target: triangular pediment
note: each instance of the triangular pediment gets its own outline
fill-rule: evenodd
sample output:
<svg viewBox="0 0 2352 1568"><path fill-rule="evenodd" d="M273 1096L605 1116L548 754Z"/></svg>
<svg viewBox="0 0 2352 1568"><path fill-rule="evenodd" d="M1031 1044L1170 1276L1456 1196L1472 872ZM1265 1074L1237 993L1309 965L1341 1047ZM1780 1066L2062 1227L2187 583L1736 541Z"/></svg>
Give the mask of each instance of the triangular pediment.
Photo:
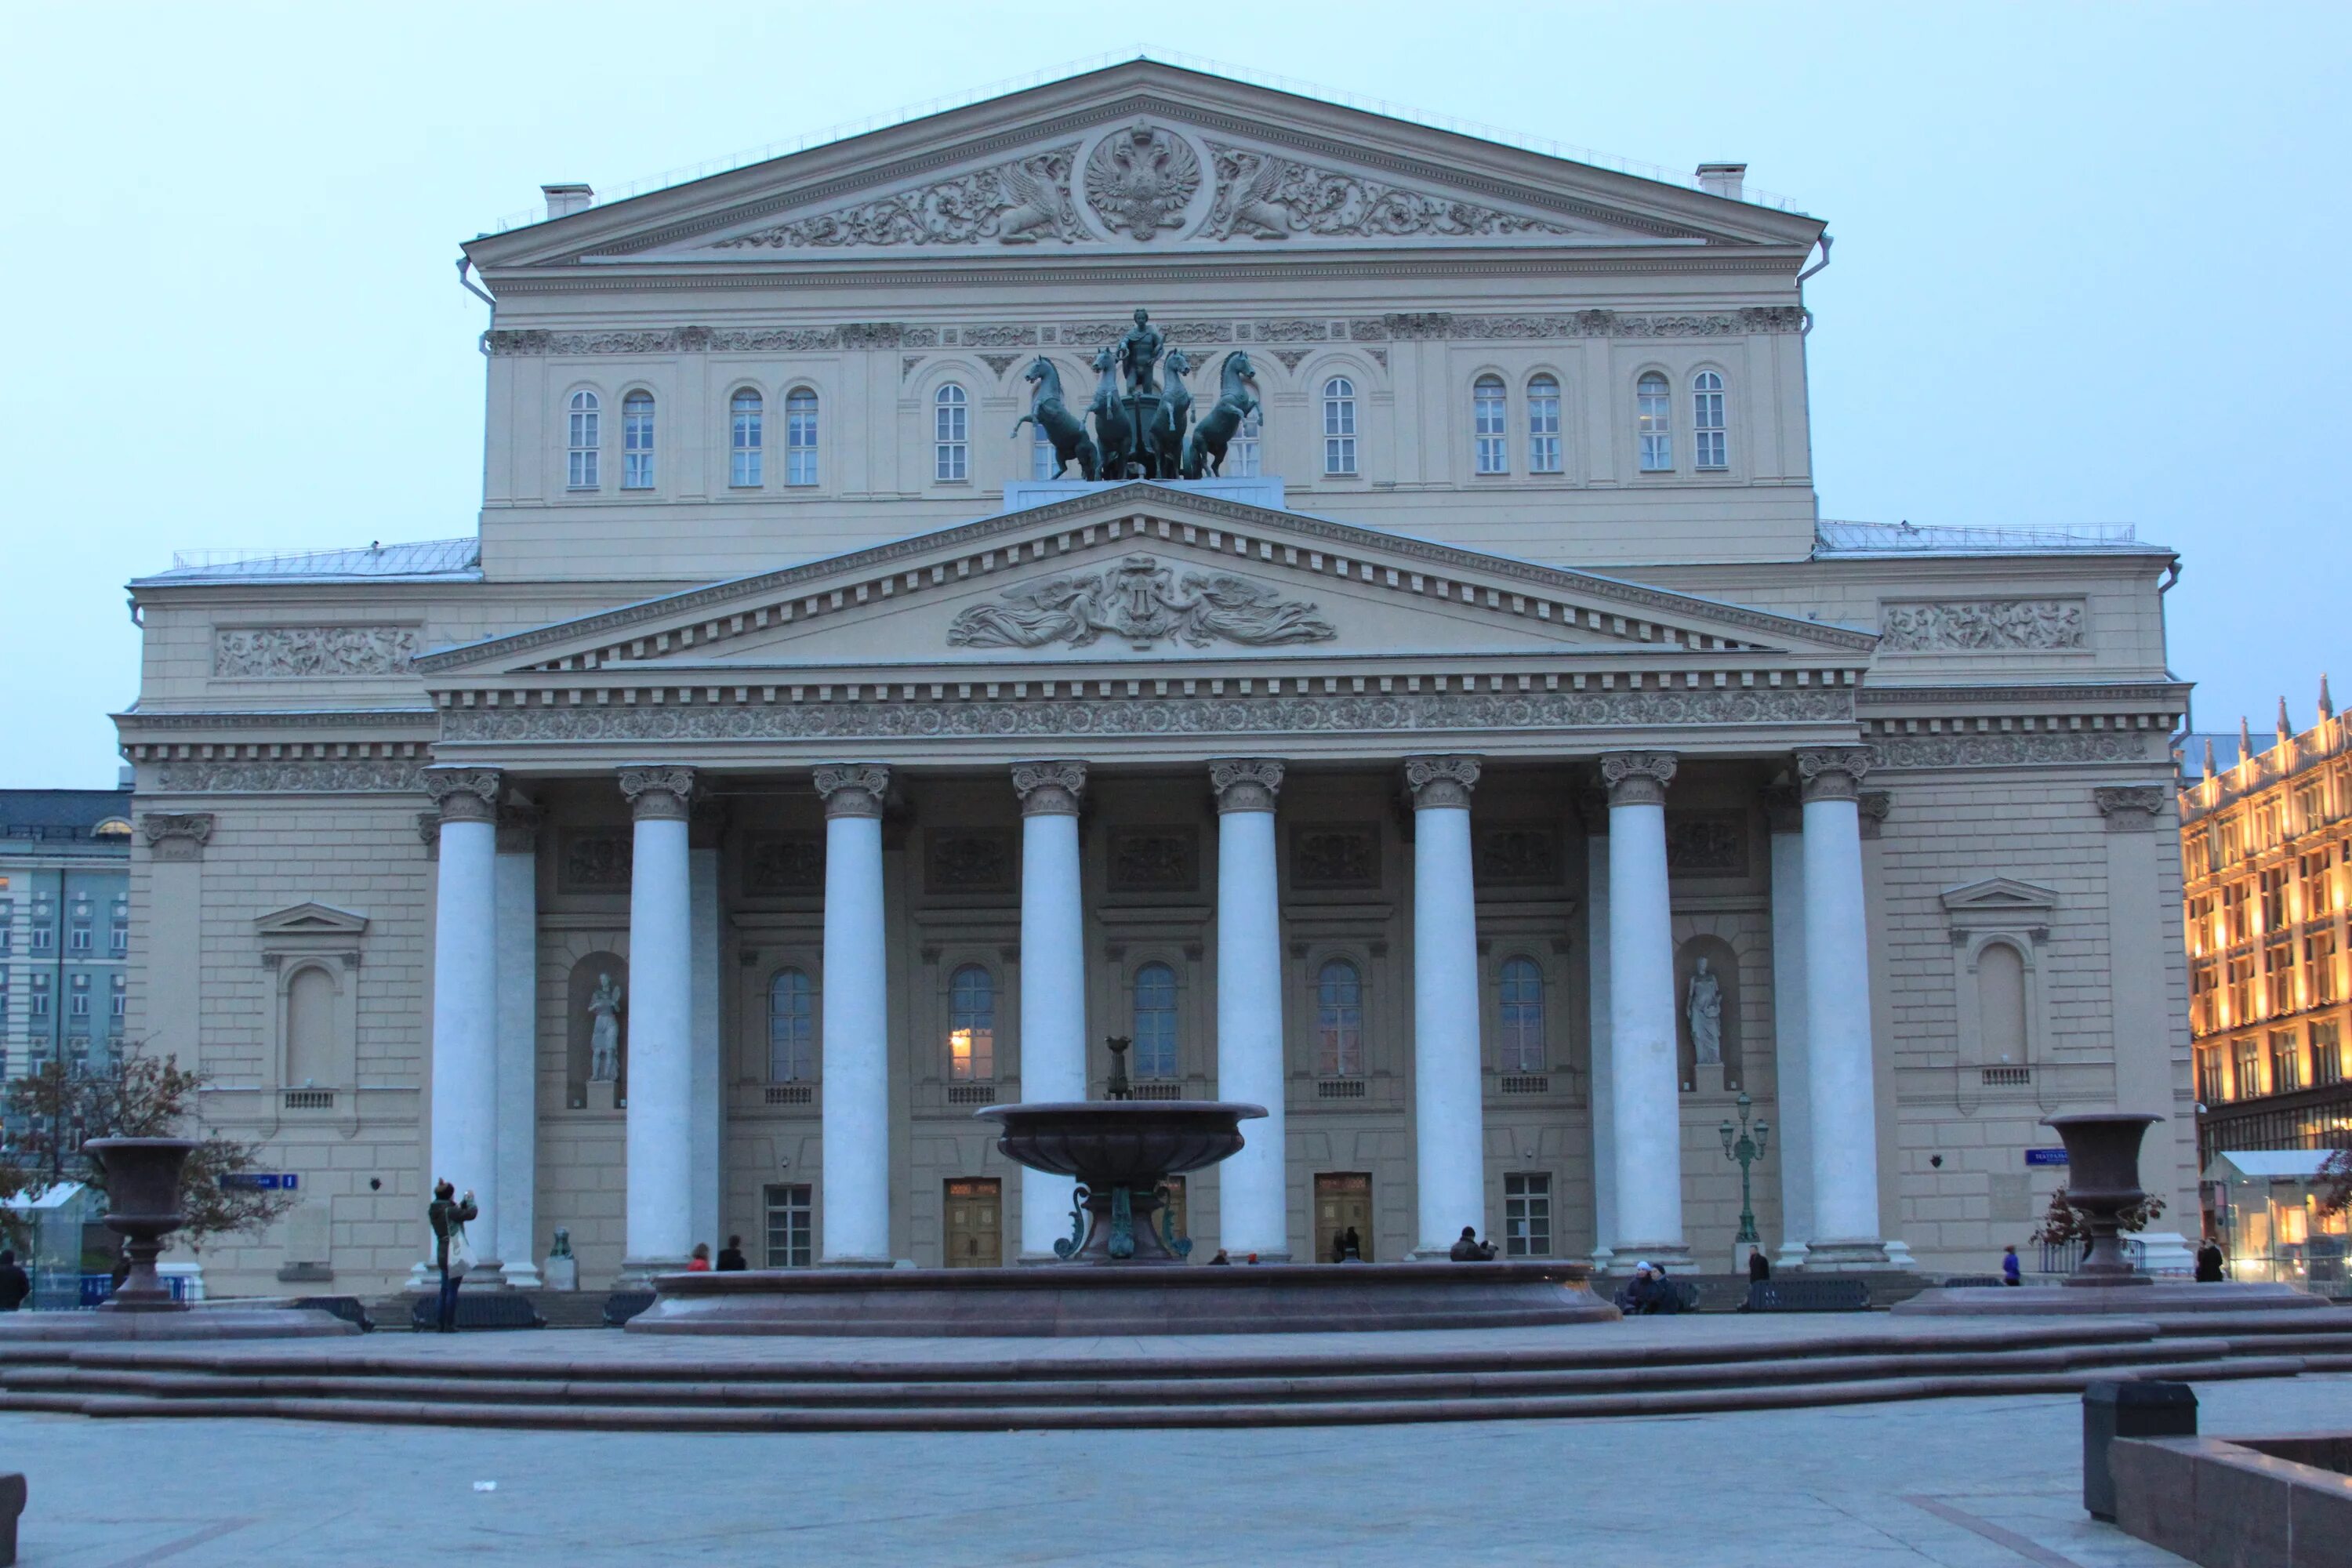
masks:
<svg viewBox="0 0 2352 1568"><path fill-rule="evenodd" d="M2046 914L2054 909L2059 895L2053 889L2007 877L1995 877L1947 889L1938 896L1947 910L1956 915Z"/></svg>
<svg viewBox="0 0 2352 1568"><path fill-rule="evenodd" d="M1182 485L1087 486L1071 498L838 556L708 586L425 656L416 666L434 684L488 675L642 669L649 676L748 679L760 670L866 669L916 666L969 669L1195 665L1223 660L1316 661L1526 655L1587 659L1594 667L1706 654L1793 669L1859 666L1876 642L1872 635L1686 595L1202 494Z"/></svg>
<svg viewBox="0 0 2352 1568"><path fill-rule="evenodd" d="M467 250L483 270L573 262L734 265L963 253L1034 260L1057 255L1458 247L1810 246L1821 226L1814 220L1560 157L1140 59L478 240Z"/></svg>
<svg viewBox="0 0 2352 1568"><path fill-rule="evenodd" d="M252 921L257 934L268 937L346 935L362 934L371 921L366 915L314 901L308 901L258 916Z"/></svg>

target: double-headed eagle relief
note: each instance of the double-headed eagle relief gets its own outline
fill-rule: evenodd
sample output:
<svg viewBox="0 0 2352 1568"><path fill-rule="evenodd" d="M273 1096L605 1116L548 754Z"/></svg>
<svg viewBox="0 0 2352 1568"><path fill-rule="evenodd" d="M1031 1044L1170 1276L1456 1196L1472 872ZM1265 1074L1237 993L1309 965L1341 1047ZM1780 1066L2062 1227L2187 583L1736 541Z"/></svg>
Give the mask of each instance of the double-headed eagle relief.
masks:
<svg viewBox="0 0 2352 1568"><path fill-rule="evenodd" d="M1162 128L1139 122L1101 141L1087 163L1086 189L1090 205L1108 228L1148 242L1163 229L1177 229L1202 181L1201 161L1187 140Z"/></svg>
<svg viewBox="0 0 2352 1568"><path fill-rule="evenodd" d="M1317 617L1314 603L1283 600L1275 589L1235 574L1187 572L1181 579L1151 555L1129 555L1108 573L1066 574L1006 589L995 602L970 606L957 616L947 636L951 647L1034 648L1057 643L1084 647L1106 635L1125 638L1139 652L1166 638L1201 648L1221 640L1256 647L1328 640L1337 635L1331 624Z"/></svg>

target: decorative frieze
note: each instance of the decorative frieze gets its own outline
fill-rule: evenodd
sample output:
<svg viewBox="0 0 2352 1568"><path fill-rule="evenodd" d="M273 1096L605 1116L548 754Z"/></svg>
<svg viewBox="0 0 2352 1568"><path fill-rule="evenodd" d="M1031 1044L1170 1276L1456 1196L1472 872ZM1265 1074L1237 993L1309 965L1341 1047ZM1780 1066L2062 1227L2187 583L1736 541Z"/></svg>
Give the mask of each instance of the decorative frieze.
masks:
<svg viewBox="0 0 2352 1568"><path fill-rule="evenodd" d="M502 785L501 773L496 769L457 766L434 766L423 770L422 787L434 802L443 823L475 822L495 825L498 801Z"/></svg>
<svg viewBox="0 0 2352 1568"><path fill-rule="evenodd" d="M1545 314L1474 315L1444 311L1401 312L1349 321L1349 336L1355 342L1412 341L1500 341L1612 338L1731 337L1802 331L1805 313L1801 307L1752 307L1727 312L1657 314L1632 313L1602 309Z"/></svg>
<svg viewBox="0 0 2352 1568"><path fill-rule="evenodd" d="M1601 755L1600 772L1612 805L1664 805L1666 788L1678 768L1675 753L1662 752L1619 752Z"/></svg>
<svg viewBox="0 0 2352 1568"><path fill-rule="evenodd" d="M2163 811L2169 792L2159 784L2099 787L2093 790L2094 801L2110 832L2153 832Z"/></svg>
<svg viewBox="0 0 2352 1568"><path fill-rule="evenodd" d="M659 766L652 767L625 767L618 772L619 789L629 802L635 820L685 820L689 816L696 784L695 769L685 766Z"/></svg>
<svg viewBox="0 0 2352 1568"><path fill-rule="evenodd" d="M1113 893L1193 892L1199 888L1200 847L1197 829L1188 826L1113 827L1108 836L1108 888Z"/></svg>
<svg viewBox="0 0 2352 1568"><path fill-rule="evenodd" d="M408 673L422 646L416 627L391 626L303 626L236 628L218 627L214 633L214 674L218 678L261 679L359 677Z"/></svg>
<svg viewBox="0 0 2352 1568"><path fill-rule="evenodd" d="M881 817L889 784L889 771L885 765L870 763L823 764L813 771L814 786L824 800L827 816Z"/></svg>
<svg viewBox="0 0 2352 1568"><path fill-rule="evenodd" d="M1077 759L1017 763L1012 766L1012 782L1020 800L1023 816L1055 815L1076 815L1087 777L1087 763Z"/></svg>
<svg viewBox="0 0 2352 1568"><path fill-rule="evenodd" d="M2080 649L2085 646L2084 605L2080 599L1981 599L1886 604L1882 610L1883 650L1896 652L1985 651L2060 651Z"/></svg>
<svg viewBox="0 0 2352 1568"><path fill-rule="evenodd" d="M1210 779L1219 811L1273 811L1285 773L1285 763L1272 759L1213 759L1210 764Z"/></svg>
<svg viewBox="0 0 2352 1568"><path fill-rule="evenodd" d="M1381 885L1381 829L1376 823L1298 825L1291 829L1291 886L1296 890L1319 891L1375 890Z"/></svg>
<svg viewBox="0 0 2352 1568"><path fill-rule="evenodd" d="M1562 879L1562 859L1559 829L1546 824L1495 824L1477 826L1474 832L1474 875L1477 887L1557 887Z"/></svg>
<svg viewBox="0 0 2352 1568"><path fill-rule="evenodd" d="M634 837L628 829L607 827L565 827L558 834L557 889L563 894L595 894L625 893L630 888L633 868Z"/></svg>
<svg viewBox="0 0 2352 1568"><path fill-rule="evenodd" d="M1187 572L1180 580L1154 556L1129 555L1109 572L1060 574L1005 589L995 602L971 605L957 615L947 634L949 646L1035 647L1055 643L1085 647L1107 633L1125 638L1139 652L1169 638L1199 648L1223 639L1247 647L1328 640L1338 635L1330 624L1316 617L1314 603L1284 600L1275 589L1235 574Z"/></svg>
<svg viewBox="0 0 2352 1568"><path fill-rule="evenodd" d="M704 248L714 250L828 248L848 247L950 246L980 244L1032 245L1046 239L1069 244L1091 239L1072 200L1071 181L1078 143L1072 142L992 166L712 242Z"/></svg>
<svg viewBox="0 0 2352 1568"><path fill-rule="evenodd" d="M1668 812L1665 827L1666 862L1670 872L1689 876L1717 877L1743 877L1748 874L1748 821L1744 812Z"/></svg>
<svg viewBox="0 0 2352 1568"><path fill-rule="evenodd" d="M415 762L396 760L321 759L172 759L158 764L156 791L175 794L414 794L423 790L423 766Z"/></svg>
<svg viewBox="0 0 2352 1568"><path fill-rule="evenodd" d="M1903 736L1873 739L1879 767L1914 769L2047 765L2090 763L2137 763L2149 761L2150 738L2124 730L2087 731L2058 731Z"/></svg>
<svg viewBox="0 0 2352 1568"><path fill-rule="evenodd" d="M139 830L152 859L160 861L200 861L216 824L214 813L145 813L139 817Z"/></svg>
<svg viewBox="0 0 2352 1568"><path fill-rule="evenodd" d="M1208 143L1215 170L1215 196L1198 237L1217 242L1239 239L1285 240L1304 235L1320 238L1491 237L1522 235L1570 237L1579 231L1557 222L1500 211L1444 194L1418 190L1357 174L1213 141Z"/></svg>
<svg viewBox="0 0 2352 1568"><path fill-rule="evenodd" d="M824 883L825 848L824 836L815 832L755 831L744 835L740 869L741 890L750 897L799 897L821 894Z"/></svg>
<svg viewBox="0 0 2352 1568"><path fill-rule="evenodd" d="M1003 829L938 828L928 832L925 847L925 883L927 891L936 894L994 894L1013 892L1018 881L1018 856L1013 834Z"/></svg>
<svg viewBox="0 0 2352 1568"><path fill-rule="evenodd" d="M1467 755L1409 757L1404 763L1404 778L1414 809L1467 809L1481 771L1480 758Z"/></svg>

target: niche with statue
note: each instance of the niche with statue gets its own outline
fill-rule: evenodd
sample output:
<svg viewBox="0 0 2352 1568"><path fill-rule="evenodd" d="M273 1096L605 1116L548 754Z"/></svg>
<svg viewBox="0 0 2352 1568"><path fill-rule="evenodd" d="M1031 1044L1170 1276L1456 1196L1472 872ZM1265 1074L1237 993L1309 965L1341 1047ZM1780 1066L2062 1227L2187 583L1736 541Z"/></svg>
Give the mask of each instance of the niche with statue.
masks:
<svg viewBox="0 0 2352 1568"><path fill-rule="evenodd" d="M1677 1022L1677 1068L1679 1087L1685 1093L1734 1093L1745 1088L1742 1057L1739 959L1730 943L1717 935L1698 935L1686 940L1677 948L1675 974Z"/></svg>
<svg viewBox="0 0 2352 1568"><path fill-rule="evenodd" d="M567 1105L573 1109L603 1110L624 1109L626 1104L627 1032L627 962L616 953L597 951L582 957L572 965L568 983L567 1027Z"/></svg>

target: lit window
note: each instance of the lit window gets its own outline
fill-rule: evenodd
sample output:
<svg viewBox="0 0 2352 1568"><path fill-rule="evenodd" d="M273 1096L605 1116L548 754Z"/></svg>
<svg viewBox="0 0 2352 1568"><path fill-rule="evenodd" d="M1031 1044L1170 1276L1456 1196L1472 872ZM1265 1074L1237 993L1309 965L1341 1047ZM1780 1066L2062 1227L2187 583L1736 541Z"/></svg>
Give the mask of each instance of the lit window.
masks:
<svg viewBox="0 0 2352 1568"><path fill-rule="evenodd" d="M757 390L746 388L736 392L730 404L730 485L740 489L763 485L764 400Z"/></svg>
<svg viewBox="0 0 2352 1568"><path fill-rule="evenodd" d="M1500 1070L1506 1073L1541 1073L1548 1069L1548 1053L1545 1034L1544 980L1537 963L1523 956L1509 959L1501 966L1499 984Z"/></svg>
<svg viewBox="0 0 2352 1568"><path fill-rule="evenodd" d="M1499 474L1508 472L1506 390L1500 379L1489 376L1479 379L1474 385L1474 428L1475 439L1475 472L1482 474Z"/></svg>
<svg viewBox="0 0 2352 1568"><path fill-rule="evenodd" d="M2273 1093L2291 1092L2303 1087L2302 1057L2297 1032L2292 1028L2272 1031L2269 1036L2270 1089Z"/></svg>
<svg viewBox="0 0 2352 1568"><path fill-rule="evenodd" d="M965 393L960 385L951 383L940 387L935 396L935 479L941 482L960 482L968 479L968 405Z"/></svg>
<svg viewBox="0 0 2352 1568"><path fill-rule="evenodd" d="M650 489L655 485L655 400L649 393L641 391L629 394L624 400L624 489Z"/></svg>
<svg viewBox="0 0 2352 1568"><path fill-rule="evenodd" d="M1178 1078L1176 978L1171 966L1154 962L1138 970L1134 981L1132 1019L1131 1072L1139 1079L1165 1079Z"/></svg>
<svg viewBox="0 0 2352 1568"><path fill-rule="evenodd" d="M818 435L819 404L816 393L804 388L789 393L786 402L787 437L787 468L785 481L788 486L809 487L818 484Z"/></svg>
<svg viewBox="0 0 2352 1568"><path fill-rule="evenodd" d="M950 1027L948 1036L950 1076L955 1081L990 1081L994 1078L993 1046L994 997L992 975L981 965L967 965L955 970L950 980Z"/></svg>
<svg viewBox="0 0 2352 1568"><path fill-rule="evenodd" d="M1261 413L1254 408L1243 419L1230 445L1224 471L1240 478L1255 478L1261 476L1261 443L1263 425Z"/></svg>
<svg viewBox="0 0 2352 1568"><path fill-rule="evenodd" d="M1318 1075L1326 1078L1355 1077L1363 1074L1362 1022L1362 985L1360 973L1353 963L1339 959L1325 963L1318 971L1317 1005L1318 1030Z"/></svg>
<svg viewBox="0 0 2352 1568"><path fill-rule="evenodd" d="M1700 371L1693 379L1693 417L1696 468L1702 470L1721 470L1728 468L1723 383L1720 374L1713 371Z"/></svg>
<svg viewBox="0 0 2352 1568"><path fill-rule="evenodd" d="M1506 1257L1541 1257L1551 1255L1550 1180L1548 1173L1507 1173L1505 1180Z"/></svg>
<svg viewBox="0 0 2352 1568"><path fill-rule="evenodd" d="M1672 471L1673 466L1671 430L1670 391L1665 376L1653 373L1643 376L1637 384L1637 418L1640 445L1640 468L1646 472Z"/></svg>
<svg viewBox="0 0 2352 1568"><path fill-rule="evenodd" d="M1356 388L1347 377L1332 377L1323 386L1324 473L1330 476L1346 476L1357 473L1357 420Z"/></svg>
<svg viewBox="0 0 2352 1568"><path fill-rule="evenodd" d="M804 1082L814 1078L814 989L808 975L797 968L781 970L772 979L769 993L769 1080L772 1083Z"/></svg>
<svg viewBox="0 0 2352 1568"><path fill-rule="evenodd" d="M600 400L593 391L576 391L570 399L568 444L569 447L568 487L576 489L594 489L600 485L599 468L601 446L600 423Z"/></svg>
<svg viewBox="0 0 2352 1568"><path fill-rule="evenodd" d="M1530 381L1528 391L1530 473L1556 474L1563 471L1560 435L1561 400L1559 384L1547 375Z"/></svg>

